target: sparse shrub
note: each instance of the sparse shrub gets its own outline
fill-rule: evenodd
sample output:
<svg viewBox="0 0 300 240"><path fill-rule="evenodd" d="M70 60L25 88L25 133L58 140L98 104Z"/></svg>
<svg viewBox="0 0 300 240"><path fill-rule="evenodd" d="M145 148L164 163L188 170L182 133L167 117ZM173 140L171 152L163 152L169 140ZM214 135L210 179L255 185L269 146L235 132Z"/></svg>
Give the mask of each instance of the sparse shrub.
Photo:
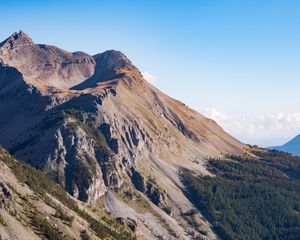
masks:
<svg viewBox="0 0 300 240"><path fill-rule="evenodd" d="M82 230L80 233L81 239L84 240L90 240L91 239L86 230Z"/></svg>
<svg viewBox="0 0 300 240"><path fill-rule="evenodd" d="M6 223L1 215L0 216L0 225L5 226L6 226Z"/></svg>
<svg viewBox="0 0 300 240"><path fill-rule="evenodd" d="M171 207L169 206L165 206L167 207L163 207L163 211L167 213L169 215L171 215L172 211Z"/></svg>
<svg viewBox="0 0 300 240"><path fill-rule="evenodd" d="M32 214L32 224L38 231L42 233L47 240L67 240L68 238L59 233L59 231L53 227L52 227L50 223L49 223L44 219L37 214Z"/></svg>
<svg viewBox="0 0 300 240"><path fill-rule="evenodd" d="M74 219L74 216L70 216L64 212L61 208L62 207L57 206L56 211L54 216L58 218L59 218L64 221L69 225L71 225Z"/></svg>

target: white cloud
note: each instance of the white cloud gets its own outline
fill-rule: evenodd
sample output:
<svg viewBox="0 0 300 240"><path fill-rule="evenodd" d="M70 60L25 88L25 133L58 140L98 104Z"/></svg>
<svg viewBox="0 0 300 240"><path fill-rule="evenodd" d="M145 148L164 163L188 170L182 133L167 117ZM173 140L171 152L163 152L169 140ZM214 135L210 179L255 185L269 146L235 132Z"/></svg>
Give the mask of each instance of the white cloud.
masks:
<svg viewBox="0 0 300 240"><path fill-rule="evenodd" d="M238 118L231 118L213 108L209 108L205 110L204 115L215 120L219 124L227 131L234 136L240 140L247 143L260 145L263 146L280 145L289 140L296 135L300 133L300 112L291 113L285 114L281 112L274 114L269 114L257 116L246 116Z"/></svg>
<svg viewBox="0 0 300 240"><path fill-rule="evenodd" d="M227 116L217 110L213 108L206 108L204 114L205 115L209 118L210 118L216 121L217 122L221 122L227 120Z"/></svg>
<svg viewBox="0 0 300 240"><path fill-rule="evenodd" d="M145 79L146 80L150 83L152 84L157 82L161 80L156 76L146 71L147 72L142 72L142 74Z"/></svg>

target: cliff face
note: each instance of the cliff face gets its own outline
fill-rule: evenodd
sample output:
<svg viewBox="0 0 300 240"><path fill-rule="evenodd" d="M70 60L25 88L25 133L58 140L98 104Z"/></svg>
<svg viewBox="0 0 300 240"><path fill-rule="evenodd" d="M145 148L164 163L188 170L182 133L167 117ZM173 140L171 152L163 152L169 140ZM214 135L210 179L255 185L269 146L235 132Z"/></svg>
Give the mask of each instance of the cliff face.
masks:
<svg viewBox="0 0 300 240"><path fill-rule="evenodd" d="M167 213L176 222L170 228L178 229L175 234L184 236L187 231L194 231L192 225L181 217L183 213L191 210L193 206L184 195L178 172L182 170L190 170L200 174L210 174L205 168L206 159L228 153L233 154L242 152L242 145L224 131L213 121L205 117L176 100L169 97L144 80L138 69L120 52L112 50L93 56L79 52L70 53L51 46L36 44L23 32L15 34L0 44L0 143L19 159L23 160L41 169L63 186L72 195L81 200L95 203L99 197L104 196L107 201L106 208L116 215L128 214L138 221L146 220L136 212L136 206L131 206L134 213L124 213L116 202L118 198L114 194L136 201L136 196L143 196L160 215ZM199 214L197 219L205 228L210 229L207 223L201 219ZM180 220L187 229L180 229L176 224ZM148 229L148 235L152 237L156 235ZM214 234L209 229L207 234L213 238Z"/></svg>

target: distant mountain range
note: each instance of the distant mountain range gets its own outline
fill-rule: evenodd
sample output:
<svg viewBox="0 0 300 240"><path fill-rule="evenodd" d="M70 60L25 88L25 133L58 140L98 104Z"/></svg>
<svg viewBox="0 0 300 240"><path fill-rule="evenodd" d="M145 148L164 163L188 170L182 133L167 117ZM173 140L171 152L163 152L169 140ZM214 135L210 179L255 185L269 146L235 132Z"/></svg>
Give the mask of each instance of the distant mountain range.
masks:
<svg viewBox="0 0 300 240"><path fill-rule="evenodd" d="M270 149L271 149L283 151L299 156L300 156L300 134L298 135L288 142L281 146L274 146L267 148Z"/></svg>

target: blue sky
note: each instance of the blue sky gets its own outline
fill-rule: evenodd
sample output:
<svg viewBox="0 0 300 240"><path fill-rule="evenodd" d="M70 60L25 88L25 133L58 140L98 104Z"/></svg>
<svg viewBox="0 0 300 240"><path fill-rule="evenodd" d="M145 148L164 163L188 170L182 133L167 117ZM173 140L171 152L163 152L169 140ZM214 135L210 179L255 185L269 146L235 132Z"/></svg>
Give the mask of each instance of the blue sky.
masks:
<svg viewBox="0 0 300 240"><path fill-rule="evenodd" d="M300 1L282 0L263 0L233 1L229 0L149 1L144 0L62 1L26 1L0 0L0 39L4 39L16 31L22 30L29 34L35 42L55 45L70 51L79 50L94 54L110 49L117 49L123 52L148 76L159 79L154 84L163 91L192 107L213 118L232 134L243 141L264 146L280 144L300 132L300 99L299 95L300 81Z"/></svg>

